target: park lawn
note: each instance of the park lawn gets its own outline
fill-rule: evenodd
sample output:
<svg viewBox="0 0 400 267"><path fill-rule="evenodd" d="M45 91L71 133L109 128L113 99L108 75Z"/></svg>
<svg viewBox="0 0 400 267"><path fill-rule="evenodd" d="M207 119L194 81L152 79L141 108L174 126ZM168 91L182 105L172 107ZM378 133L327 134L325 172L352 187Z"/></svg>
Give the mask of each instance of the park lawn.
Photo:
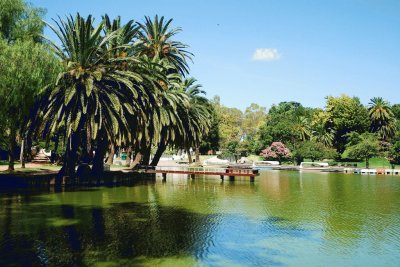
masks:
<svg viewBox="0 0 400 267"><path fill-rule="evenodd" d="M369 162L369 168L382 168L391 169L392 167L392 166L387 159L380 157L373 157L375 158L371 158ZM365 168L366 166L365 161L359 161L361 162L356 162L357 164L357 168ZM399 169L400 167L400 165L396 164L394 168Z"/></svg>

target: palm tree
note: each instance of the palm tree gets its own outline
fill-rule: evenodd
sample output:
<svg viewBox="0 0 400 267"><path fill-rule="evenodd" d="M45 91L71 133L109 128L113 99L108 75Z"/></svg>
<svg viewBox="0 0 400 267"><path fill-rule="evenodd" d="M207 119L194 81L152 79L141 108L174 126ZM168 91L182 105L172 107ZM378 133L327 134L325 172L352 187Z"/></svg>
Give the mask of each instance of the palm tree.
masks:
<svg viewBox="0 0 400 267"><path fill-rule="evenodd" d="M156 58L165 59L174 66L177 71L183 76L188 73L189 69L187 63L187 59L191 59L192 54L186 50L185 50L188 46L180 42L171 40L171 38L182 30L179 28L170 29L170 25L173 19L165 20L163 16L160 18L156 15L153 21L150 17L145 17L145 23L136 23L140 26L139 36L139 40L137 44L138 49L141 55L146 55L151 58Z"/></svg>
<svg viewBox="0 0 400 267"><path fill-rule="evenodd" d="M335 131L334 130L330 128L325 128L327 127L323 124L315 124L312 130L311 135L311 139L314 140L323 144L327 147L331 147L332 146L335 135Z"/></svg>
<svg viewBox="0 0 400 267"><path fill-rule="evenodd" d="M59 22L55 21L57 28L49 25L58 37L61 43L61 47L51 43L56 53L65 66L65 70L60 73L56 85L43 97L39 107L39 116L41 120L39 131L46 133L54 133L60 126L65 125L68 142L65 158L64 170L66 175L75 175L75 164L77 159L76 150L83 136L90 145L93 141L97 146L93 169L103 170L103 159L107 140L115 140L129 142L131 138L131 129L128 117L140 115L141 102L138 96L147 94L140 85L147 79L142 74L140 67L140 61L136 58L120 52L124 49L129 49L129 43L119 45L115 40L121 40L121 32L130 27L134 22L130 22L121 30L112 30L104 20L95 27L93 23L93 19L90 15L85 19L78 14L75 18L71 16ZM135 65L137 68L128 68L129 65ZM102 31L106 28L106 34L102 36Z"/></svg>
<svg viewBox="0 0 400 267"><path fill-rule="evenodd" d="M211 119L211 106L209 103L208 99L203 96L206 92L201 89L202 85L196 84L197 80L193 78L188 78L183 81L182 86L182 90L188 95L189 99L189 109L180 109L180 117L183 122L184 128L185 128L184 135L182 139L185 148L189 156L189 162L191 162L190 152L190 148L194 147L196 151L196 160L199 161L198 154L198 149L200 145L202 139L208 132L210 127Z"/></svg>
<svg viewBox="0 0 400 267"><path fill-rule="evenodd" d="M368 109L371 125L371 131L377 133L382 140L386 140L394 136L396 128L396 120L391 108L390 104L381 97L375 97L370 100Z"/></svg>
<svg viewBox="0 0 400 267"><path fill-rule="evenodd" d="M154 99L150 101L149 109L146 112L147 116L147 120L142 122L143 124L140 140L136 146L136 150L139 157L143 156L142 163L146 165L149 164L151 148L153 144L159 148L151 164L157 163L163 151L165 151L166 145L177 129L170 129L170 126L174 126L179 119L176 119L176 109L171 107L179 105L183 98L175 95L178 92L168 92L175 89L181 80L181 76L184 76L189 70L186 59L190 59L191 53L184 49L188 47L180 42L170 39L182 30L180 28L170 29L172 19L165 21L164 17L155 16L153 21L149 17L145 17L145 23L136 23L139 27L139 39L135 46L138 55L153 63L147 65L151 73L164 74L164 77L158 77L158 82L154 84L159 89Z"/></svg>
<svg viewBox="0 0 400 267"><path fill-rule="evenodd" d="M310 129L309 122L307 118L303 116L296 116L296 120L293 126L293 128L294 132L298 135L301 141L303 141L307 140L310 136Z"/></svg>

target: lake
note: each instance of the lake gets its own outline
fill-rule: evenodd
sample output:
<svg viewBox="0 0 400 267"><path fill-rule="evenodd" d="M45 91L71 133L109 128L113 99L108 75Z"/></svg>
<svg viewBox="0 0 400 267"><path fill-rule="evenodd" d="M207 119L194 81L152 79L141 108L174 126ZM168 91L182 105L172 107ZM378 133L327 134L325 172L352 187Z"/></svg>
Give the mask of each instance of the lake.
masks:
<svg viewBox="0 0 400 267"><path fill-rule="evenodd" d="M154 181L142 182L129 186L112 187L68 188L62 192L18 191L0 193L0 266L240 266L399 266L400 258L400 176L373 176L352 174L284 171L263 171L253 184L246 178L240 178L233 182L222 181L216 176L200 176L193 180L183 175L169 176L164 184L160 176Z"/></svg>

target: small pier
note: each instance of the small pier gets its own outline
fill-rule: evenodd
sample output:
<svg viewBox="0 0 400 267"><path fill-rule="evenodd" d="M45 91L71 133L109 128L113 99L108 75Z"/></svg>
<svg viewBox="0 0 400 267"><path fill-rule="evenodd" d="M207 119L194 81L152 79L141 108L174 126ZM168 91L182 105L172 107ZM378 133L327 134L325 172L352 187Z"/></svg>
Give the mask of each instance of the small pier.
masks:
<svg viewBox="0 0 400 267"><path fill-rule="evenodd" d="M236 176L248 177L250 178L250 182L254 182L255 177L259 175L258 170L250 168L215 168L193 167L154 167L145 170L146 173L161 173L164 181L166 180L167 174L185 174L190 175L191 178L194 179L196 175L212 175L219 176L223 181L225 176L228 176L230 181L234 181Z"/></svg>

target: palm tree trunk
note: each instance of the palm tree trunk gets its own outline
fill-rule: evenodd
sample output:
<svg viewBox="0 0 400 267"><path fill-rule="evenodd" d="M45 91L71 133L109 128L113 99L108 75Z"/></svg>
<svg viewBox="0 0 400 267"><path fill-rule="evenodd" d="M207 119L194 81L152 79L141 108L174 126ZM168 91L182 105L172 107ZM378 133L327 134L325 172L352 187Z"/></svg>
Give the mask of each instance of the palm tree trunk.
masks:
<svg viewBox="0 0 400 267"><path fill-rule="evenodd" d="M135 158L130 165L130 169L131 167L132 169L136 167L136 164L137 166L140 162L142 158L142 154L139 152L141 151L137 152Z"/></svg>
<svg viewBox="0 0 400 267"><path fill-rule="evenodd" d="M14 153L16 145L16 130L12 128L10 132L9 141L8 154L9 160L8 171L13 171L15 170L14 165L15 158Z"/></svg>
<svg viewBox="0 0 400 267"><path fill-rule="evenodd" d="M112 141L109 147L109 153L107 158L107 162L105 162L109 165L112 165L113 164L113 160L115 152L114 143L113 145Z"/></svg>
<svg viewBox="0 0 400 267"><path fill-rule="evenodd" d="M98 177L100 177L104 172L104 160L107 149L107 145L108 143L106 138L101 136L99 136L97 142L97 146L95 152L94 160L93 161L92 174Z"/></svg>
<svg viewBox="0 0 400 267"><path fill-rule="evenodd" d="M79 137L77 133L72 133L68 140L66 147L65 154L64 164L62 169L60 170L59 174L63 174L59 177L64 176L75 177L76 173L75 169L77 160L78 136Z"/></svg>
<svg viewBox="0 0 400 267"><path fill-rule="evenodd" d="M56 161L58 148L59 146L59 135L57 134L55 135L54 148L54 152L51 153L51 159L50 157L51 163L54 163Z"/></svg>
<svg viewBox="0 0 400 267"><path fill-rule="evenodd" d="M157 148L157 150L150 164L152 166L157 166L160 159L165 150L166 150L168 143L166 139L167 131L168 130L167 127L163 127L160 134L161 138Z"/></svg>
<svg viewBox="0 0 400 267"><path fill-rule="evenodd" d="M130 145L127 149L126 154L126 166L129 167L130 165L131 160L132 148Z"/></svg>
<svg viewBox="0 0 400 267"><path fill-rule="evenodd" d="M25 168L25 138L22 138L21 143L20 159L21 164L21 168Z"/></svg>
<svg viewBox="0 0 400 267"><path fill-rule="evenodd" d="M167 144L162 140L158 146L157 150L152 160L150 165L153 166L157 166L160 159L162 155L165 151L167 147Z"/></svg>
<svg viewBox="0 0 400 267"><path fill-rule="evenodd" d="M195 158L196 164L200 164L200 156L199 147L200 146L196 145L195 152Z"/></svg>
<svg viewBox="0 0 400 267"><path fill-rule="evenodd" d="M189 160L189 164L192 164L193 160L192 161L192 156L190 152L190 147L188 150L187 148L188 160Z"/></svg>
<svg viewBox="0 0 400 267"><path fill-rule="evenodd" d="M143 150L143 159L142 164L145 165L149 165L150 161L151 151L152 142L150 142Z"/></svg>

